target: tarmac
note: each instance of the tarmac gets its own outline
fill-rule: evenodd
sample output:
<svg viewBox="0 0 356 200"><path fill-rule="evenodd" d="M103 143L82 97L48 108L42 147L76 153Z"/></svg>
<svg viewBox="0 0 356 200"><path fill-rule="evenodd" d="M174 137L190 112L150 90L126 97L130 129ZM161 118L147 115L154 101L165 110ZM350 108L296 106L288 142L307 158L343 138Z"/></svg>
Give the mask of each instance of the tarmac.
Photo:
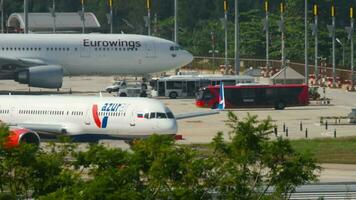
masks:
<svg viewBox="0 0 356 200"><path fill-rule="evenodd" d="M334 121L329 121L328 129L323 125L320 124L320 117L332 116L335 117L346 116L350 113L352 108L356 108L356 92L350 92L340 89L331 89L327 88L325 96L331 99L331 103L318 105L314 104L308 106L298 107L288 107L284 110L274 110L273 108L245 109L246 108L221 111L219 114L187 119L178 120L178 134L182 135L184 140L179 142L184 144L201 143L210 143L215 135L220 131L224 133L225 138L229 139L230 128L225 124L229 121L227 115L229 111L233 112L241 119L245 118L248 114L253 115L257 115L259 120L262 120L271 117L272 121L278 128L278 136L287 137L286 131L288 128L288 138L293 139L300 139L306 137L306 129L308 133L308 138L322 138L333 137L336 130L336 137L351 136L356 136L356 125L348 124L346 120L342 121L342 125L333 125ZM37 94L84 95L97 95L101 92L103 96L110 96L114 95L105 92L105 87L114 83L114 76L109 76L105 77L101 76L81 76L77 77L64 77L63 88L58 91L45 89L34 88L30 88L26 85L21 85L13 81L0 81L0 94ZM322 164L324 169L321 174L320 181L325 182L352 181L356 181L356 165L349 165ZM176 99L158 98L163 102L176 114L205 111L210 110L206 108L196 108L194 99ZM104 141L102 142L112 147L128 148L127 144L120 141ZM285 125L285 131L282 130ZM300 125L302 122L302 130Z"/></svg>

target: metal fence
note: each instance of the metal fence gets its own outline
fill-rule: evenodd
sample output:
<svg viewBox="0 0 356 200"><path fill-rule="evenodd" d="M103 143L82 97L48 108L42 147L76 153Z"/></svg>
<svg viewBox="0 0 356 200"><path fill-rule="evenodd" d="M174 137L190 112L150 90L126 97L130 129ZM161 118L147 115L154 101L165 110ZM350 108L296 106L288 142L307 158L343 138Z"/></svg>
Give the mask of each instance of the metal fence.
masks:
<svg viewBox="0 0 356 200"><path fill-rule="evenodd" d="M191 64L185 68L188 69L202 71L208 70L214 73L220 73L220 66L224 66L224 58L218 57L200 57L196 56ZM242 58L240 63L241 67L240 72L242 72L249 68L261 68L266 66L266 59L252 59ZM325 77L332 77L332 66L321 63L322 67L318 65L318 74L319 74ZM293 69L304 76L305 76L305 64L296 62L287 62L287 66L291 67ZM351 70L340 69L336 69L336 75L339 76L341 80L350 80ZM272 69L280 69L282 65L280 60L269 60L269 67L272 71ZM232 69L234 69L234 62L235 62L234 58L228 58L228 62ZM313 65L308 65L310 74L314 74L315 69Z"/></svg>

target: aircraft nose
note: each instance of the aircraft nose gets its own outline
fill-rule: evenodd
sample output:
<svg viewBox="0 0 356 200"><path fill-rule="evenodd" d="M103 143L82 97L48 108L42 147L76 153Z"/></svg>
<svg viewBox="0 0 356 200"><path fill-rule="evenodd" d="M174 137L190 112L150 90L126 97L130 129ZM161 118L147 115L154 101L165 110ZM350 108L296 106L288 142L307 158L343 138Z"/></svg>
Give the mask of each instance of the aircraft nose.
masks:
<svg viewBox="0 0 356 200"><path fill-rule="evenodd" d="M184 56L183 54L183 59L184 65L186 65L192 62L194 57L193 56L191 53L185 50L183 52Z"/></svg>
<svg viewBox="0 0 356 200"><path fill-rule="evenodd" d="M172 119L171 120L167 120L163 123L159 123L159 125L158 125L160 130L159 132L163 134L165 134L172 135L177 133L178 129L176 120Z"/></svg>

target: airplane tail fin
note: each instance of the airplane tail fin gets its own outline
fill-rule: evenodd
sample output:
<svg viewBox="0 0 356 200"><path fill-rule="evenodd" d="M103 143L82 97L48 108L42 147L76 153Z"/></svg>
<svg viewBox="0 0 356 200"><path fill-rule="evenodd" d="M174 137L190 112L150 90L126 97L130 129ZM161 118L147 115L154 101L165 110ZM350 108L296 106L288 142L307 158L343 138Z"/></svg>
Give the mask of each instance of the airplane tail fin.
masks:
<svg viewBox="0 0 356 200"><path fill-rule="evenodd" d="M218 109L220 110L224 110L225 108L225 103L224 88L224 84L221 80L220 86L219 99Z"/></svg>

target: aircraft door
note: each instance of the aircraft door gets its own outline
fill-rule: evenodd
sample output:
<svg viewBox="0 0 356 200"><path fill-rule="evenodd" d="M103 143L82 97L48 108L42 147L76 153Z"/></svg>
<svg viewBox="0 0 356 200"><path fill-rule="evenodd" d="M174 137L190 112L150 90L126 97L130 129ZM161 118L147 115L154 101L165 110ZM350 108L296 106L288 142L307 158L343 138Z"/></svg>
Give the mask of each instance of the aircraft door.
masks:
<svg viewBox="0 0 356 200"><path fill-rule="evenodd" d="M163 81L158 81L158 96L165 96L165 82Z"/></svg>
<svg viewBox="0 0 356 200"><path fill-rule="evenodd" d="M92 113L90 108L89 107L86 111L84 120L84 124L87 126L91 125L91 115Z"/></svg>
<svg viewBox="0 0 356 200"><path fill-rule="evenodd" d="M154 41L150 41L146 43L145 44L146 58L155 58L156 56L156 46Z"/></svg>
<svg viewBox="0 0 356 200"><path fill-rule="evenodd" d="M87 58L91 56L91 48L89 47L81 47L80 49L80 53L81 57Z"/></svg>
<svg viewBox="0 0 356 200"><path fill-rule="evenodd" d="M136 125L136 111L133 109L131 113L130 125L131 127L135 127Z"/></svg>
<svg viewBox="0 0 356 200"><path fill-rule="evenodd" d="M15 111L16 111L15 107L11 107L10 114L11 117L14 117L15 115Z"/></svg>

